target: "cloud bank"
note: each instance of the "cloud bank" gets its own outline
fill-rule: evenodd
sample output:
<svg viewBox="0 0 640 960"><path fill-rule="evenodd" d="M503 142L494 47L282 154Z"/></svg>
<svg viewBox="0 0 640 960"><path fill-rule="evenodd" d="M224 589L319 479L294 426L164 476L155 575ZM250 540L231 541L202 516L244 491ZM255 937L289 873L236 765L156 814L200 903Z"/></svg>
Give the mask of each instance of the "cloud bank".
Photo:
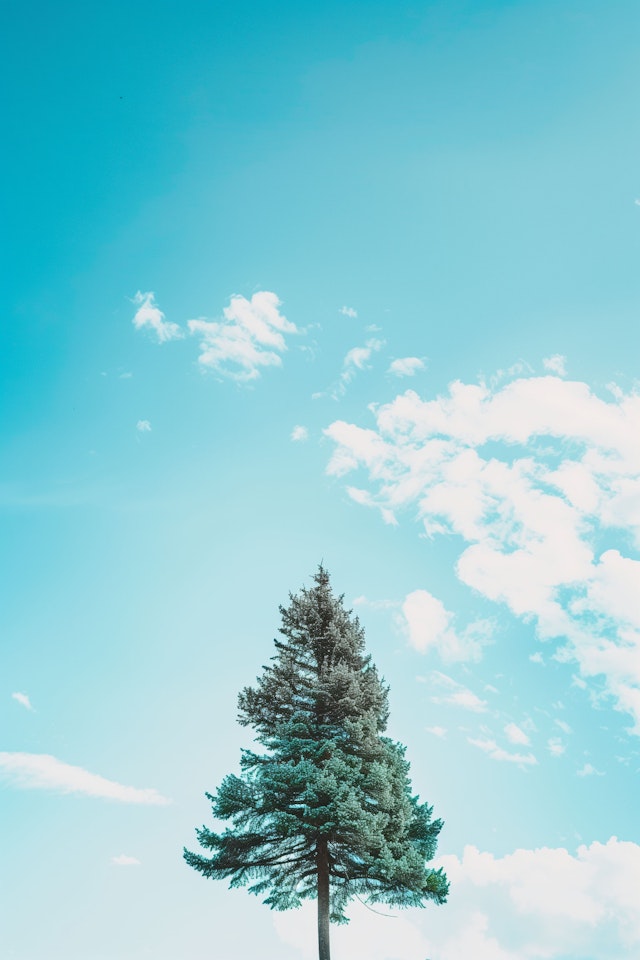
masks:
<svg viewBox="0 0 640 960"><path fill-rule="evenodd" d="M447 906L401 911L380 907L382 914L392 913L394 919L377 915L355 901L350 911L351 921L348 927L332 928L332 939L337 955L357 960L405 960L409 958L437 960L543 960L564 960L567 956L596 957L600 960L634 960L640 954L640 845L612 838L606 843L595 842L580 847L574 855L563 848L520 849L500 858L469 845L461 856L442 856L435 865L443 866L452 884ZM274 925L281 939L296 950L303 960L312 960L314 953L314 904L305 904L300 910L274 916Z"/></svg>
<svg viewBox="0 0 640 960"><path fill-rule="evenodd" d="M447 395L424 401L412 390L374 409L374 429L338 420L324 432L335 444L327 472L341 477L359 469L369 480L359 502L379 509L386 523L408 509L428 537L456 534L464 541L455 569L460 580L490 600L506 605L515 616L534 622L540 639L556 641L556 657L577 663L582 679L601 677L616 707L631 715L640 733L640 538L640 396L616 394L611 402L598 398L586 383L547 376L522 378L493 389L484 384L452 383Z"/></svg>

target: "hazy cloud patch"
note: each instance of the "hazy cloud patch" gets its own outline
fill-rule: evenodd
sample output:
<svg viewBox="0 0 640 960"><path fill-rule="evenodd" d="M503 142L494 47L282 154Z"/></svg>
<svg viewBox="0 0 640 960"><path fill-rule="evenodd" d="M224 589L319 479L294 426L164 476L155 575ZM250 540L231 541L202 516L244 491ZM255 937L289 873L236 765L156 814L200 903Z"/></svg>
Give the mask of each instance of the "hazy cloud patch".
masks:
<svg viewBox="0 0 640 960"><path fill-rule="evenodd" d="M0 776L14 786L23 789L43 789L65 794L76 794L113 800L129 804L165 805L171 802L153 788L138 788L127 786L92 773L80 767L68 764L51 755L14 752L0 752Z"/></svg>

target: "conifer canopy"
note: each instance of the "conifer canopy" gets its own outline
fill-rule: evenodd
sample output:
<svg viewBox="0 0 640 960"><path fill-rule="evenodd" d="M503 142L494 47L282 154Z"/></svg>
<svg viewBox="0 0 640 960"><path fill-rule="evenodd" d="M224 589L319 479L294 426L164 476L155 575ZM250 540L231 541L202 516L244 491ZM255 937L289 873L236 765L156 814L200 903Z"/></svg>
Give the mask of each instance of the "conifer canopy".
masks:
<svg viewBox="0 0 640 960"><path fill-rule="evenodd" d="M318 898L320 958L329 958L328 922L346 922L345 908L351 897L400 906L424 906L427 901L445 902L449 884L442 870L429 869L443 821L432 818L432 808L412 794L404 746L384 736L388 715L388 690L365 651L364 632L359 622L332 591L328 572L320 565L312 587L290 596L289 606L280 608L282 624L270 664L263 667L254 687L245 687L238 697L239 723L252 727L264 752L242 751L240 776L226 775L215 795L207 794L216 818L232 822L221 834L204 827L195 832L206 854L184 851L185 861L207 878L229 879L231 887L245 886L278 911L299 906L303 899Z"/></svg>

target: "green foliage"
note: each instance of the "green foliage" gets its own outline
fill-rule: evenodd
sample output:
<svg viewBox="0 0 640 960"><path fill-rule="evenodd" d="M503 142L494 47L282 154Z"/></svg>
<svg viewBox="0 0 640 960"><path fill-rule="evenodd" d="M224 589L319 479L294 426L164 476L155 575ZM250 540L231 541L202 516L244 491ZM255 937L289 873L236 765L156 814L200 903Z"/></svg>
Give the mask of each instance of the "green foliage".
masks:
<svg viewBox="0 0 640 960"><path fill-rule="evenodd" d="M241 776L227 775L214 796L208 794L215 817L232 822L220 835L204 827L196 831L200 844L210 855L183 852L187 863L208 878L229 879L231 887L248 885L253 894L269 893L263 901L279 911L299 906L303 899L317 897L318 842L326 838L329 864L331 921L346 922L344 908L352 896L399 906L423 906L426 901L445 902L449 884L442 870L429 869L426 865L434 856L442 821L432 819L432 808L412 796L404 747L384 736L388 714L388 691L364 650L364 633L357 619L344 609L342 597L334 597L327 573L321 565L314 578L314 586L290 597L289 607L281 607L283 639L275 639L276 653L253 687L246 687L239 695L239 723L253 727L265 753L242 751Z"/></svg>

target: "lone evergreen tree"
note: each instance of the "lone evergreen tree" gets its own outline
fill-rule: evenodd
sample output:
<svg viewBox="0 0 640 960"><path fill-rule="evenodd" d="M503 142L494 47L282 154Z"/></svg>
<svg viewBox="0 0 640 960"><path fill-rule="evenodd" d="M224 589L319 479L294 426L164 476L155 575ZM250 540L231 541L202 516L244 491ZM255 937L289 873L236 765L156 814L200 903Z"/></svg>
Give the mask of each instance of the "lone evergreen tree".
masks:
<svg viewBox="0 0 640 960"><path fill-rule="evenodd" d="M245 749L241 759L241 776L227 775L215 795L207 794L216 817L233 824L219 835L203 826L195 832L209 856L184 850L185 861L207 878L230 878L230 887L249 885L252 894L269 893L263 901L279 911L299 906L303 899L317 898L319 960L330 960L329 922L348 922L343 910L352 896L399 906L424 906L426 901L445 902L449 884L442 870L427 869L426 863L433 858L442 821L432 819L432 808L412 795L404 747L383 735L388 717L388 691L364 650L364 632L358 621L332 593L328 572L320 565L311 588L290 596L289 607L281 607L283 639L275 639L276 653L253 687L244 688L238 698L240 724L255 728L257 741L267 750L263 755Z"/></svg>

